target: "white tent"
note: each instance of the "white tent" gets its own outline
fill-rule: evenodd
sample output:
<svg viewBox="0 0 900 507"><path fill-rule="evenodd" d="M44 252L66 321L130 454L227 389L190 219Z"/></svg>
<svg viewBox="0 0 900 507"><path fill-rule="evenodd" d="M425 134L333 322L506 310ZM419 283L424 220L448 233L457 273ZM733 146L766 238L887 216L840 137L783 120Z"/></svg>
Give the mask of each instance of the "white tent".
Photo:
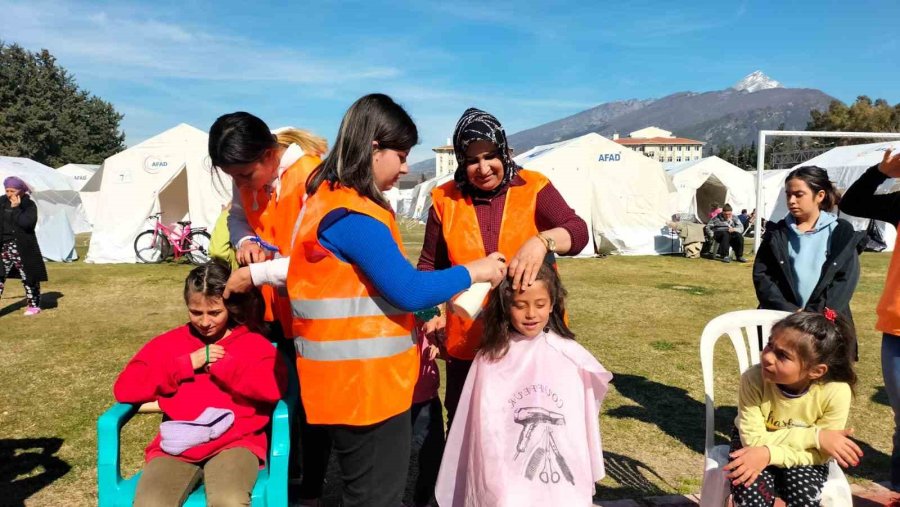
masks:
<svg viewBox="0 0 900 507"><path fill-rule="evenodd" d="M778 170L766 170L763 174L763 186L764 208L761 216L767 220L773 220L778 221L785 217L787 210L784 193L784 180L791 171L788 169L780 169Z"/></svg>
<svg viewBox="0 0 900 507"><path fill-rule="evenodd" d="M418 184L413 190L410 199L410 205L408 211L403 215L408 218L416 220L423 223L427 221L429 211L432 203L431 196L431 191L436 187L452 179L454 175L450 174L429 179L424 182Z"/></svg>
<svg viewBox="0 0 900 507"><path fill-rule="evenodd" d="M42 254L47 259L57 261L68 261L78 259L74 249L74 234L82 232L88 232L90 228L85 218L78 192L72 188L67 178L49 167L29 159L13 157L0 157L0 180L10 176L17 176L24 180L33 190L33 196L38 208L38 223L36 229L36 234Z"/></svg>
<svg viewBox="0 0 900 507"><path fill-rule="evenodd" d="M212 172L207 153L208 134L187 124L180 124L126 150L106 159L103 165L92 237L86 262L103 263L137 262L132 243L141 231L152 228L153 224L147 217L159 211L163 212L163 223L170 224L180 220L192 220L192 227L211 227L221 211L221 206L231 200L231 179L225 175L217 175Z"/></svg>
<svg viewBox="0 0 900 507"><path fill-rule="evenodd" d="M753 173L745 171L715 155L697 160L662 165L671 177L677 193L676 213L690 214L705 222L707 218L707 213L711 203L730 204L737 215L742 209L753 210L756 200L755 183Z"/></svg>
<svg viewBox="0 0 900 507"><path fill-rule="evenodd" d="M516 161L520 166L546 174L568 203L588 224L592 240L580 255L591 255L595 252L631 255L649 255L671 252L674 245L670 237L661 235L661 230L670 219L673 211L671 204L675 190L660 163L592 132L583 136L553 144L536 147L516 157Z"/></svg>
<svg viewBox="0 0 900 507"><path fill-rule="evenodd" d="M98 166L100 167L82 187L79 192L87 221L92 227L95 222L100 190L104 171L102 166Z"/></svg>
<svg viewBox="0 0 900 507"><path fill-rule="evenodd" d="M80 164L71 163L57 168L57 172L67 177L73 189L80 192L90 178L99 170L100 165Z"/></svg>
<svg viewBox="0 0 900 507"><path fill-rule="evenodd" d="M827 171L831 180L840 192L844 192L851 185L869 168L877 164L882 160L885 150L889 148L895 152L900 151L900 141L893 141L837 147L798 165L792 169L811 165L821 167ZM887 250L892 252L897 232L893 225L878 221L876 226L887 244ZM851 222L856 230L865 230L870 220L841 213L841 217ZM881 194L900 190L900 183L895 179L888 179L875 192ZM787 211L783 193L774 209L772 219L778 219L783 218ZM781 190L783 191L783 177Z"/></svg>
<svg viewBox="0 0 900 507"><path fill-rule="evenodd" d="M396 215L399 216L404 216L407 214L411 204L413 189L405 189L401 190L397 187L393 187L384 193Z"/></svg>

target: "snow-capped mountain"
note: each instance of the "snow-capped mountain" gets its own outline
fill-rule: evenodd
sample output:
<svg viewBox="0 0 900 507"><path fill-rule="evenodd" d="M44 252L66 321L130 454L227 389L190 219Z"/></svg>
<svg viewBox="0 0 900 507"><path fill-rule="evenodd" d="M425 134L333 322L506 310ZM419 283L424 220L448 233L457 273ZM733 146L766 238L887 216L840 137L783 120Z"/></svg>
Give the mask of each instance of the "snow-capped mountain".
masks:
<svg viewBox="0 0 900 507"><path fill-rule="evenodd" d="M760 90L776 88L783 88L783 85L779 82L770 78L761 71L755 71L744 78L731 88L738 91L745 91L749 93L755 92Z"/></svg>

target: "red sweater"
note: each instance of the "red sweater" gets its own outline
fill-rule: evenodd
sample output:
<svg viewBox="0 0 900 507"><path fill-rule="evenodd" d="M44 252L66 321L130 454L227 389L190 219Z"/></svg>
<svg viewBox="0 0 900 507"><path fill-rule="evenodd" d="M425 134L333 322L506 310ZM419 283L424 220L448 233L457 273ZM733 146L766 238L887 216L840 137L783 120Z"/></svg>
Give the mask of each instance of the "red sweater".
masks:
<svg viewBox="0 0 900 507"><path fill-rule="evenodd" d="M188 462L200 462L230 448L243 447L253 452L264 464L267 453L267 436L265 432L275 405L286 388L286 370L274 346L263 337L240 326L219 342L225 349L224 357L210 366L209 371L193 371L189 355L206 344L193 334L189 325L184 325L155 338L145 345L129 362L119 376L113 388L115 397L119 402L136 404L157 401L168 420L193 420L209 407L232 410L235 416L234 424L219 438L189 449L178 456L172 456L161 450L159 433L144 451L147 462L158 456L169 456Z"/></svg>

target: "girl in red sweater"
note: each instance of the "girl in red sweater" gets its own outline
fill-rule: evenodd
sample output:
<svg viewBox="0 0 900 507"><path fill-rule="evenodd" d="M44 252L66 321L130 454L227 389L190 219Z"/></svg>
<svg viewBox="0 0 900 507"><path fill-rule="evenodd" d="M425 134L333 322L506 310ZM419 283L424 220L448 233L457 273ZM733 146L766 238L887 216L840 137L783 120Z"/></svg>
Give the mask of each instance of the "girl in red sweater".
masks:
<svg viewBox="0 0 900 507"><path fill-rule="evenodd" d="M267 452L266 428L275 404L281 397L286 385L286 372L275 348L262 336L256 333L260 315L260 300L257 293L236 294L225 300L222 296L230 271L225 265L212 263L192 269L185 282L184 295L190 322L152 339L129 362L114 384L114 395L119 402L130 403L158 402L164 416L160 431L145 451L146 463L137 487L134 505L181 505L203 477L209 505L249 505L251 491Z"/></svg>

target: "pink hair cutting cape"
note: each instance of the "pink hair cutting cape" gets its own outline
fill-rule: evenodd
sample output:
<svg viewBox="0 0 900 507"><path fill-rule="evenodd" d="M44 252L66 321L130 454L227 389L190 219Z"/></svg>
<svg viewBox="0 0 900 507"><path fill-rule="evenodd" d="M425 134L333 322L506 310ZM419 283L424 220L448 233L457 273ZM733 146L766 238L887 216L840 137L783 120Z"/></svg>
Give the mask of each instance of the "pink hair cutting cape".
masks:
<svg viewBox="0 0 900 507"><path fill-rule="evenodd" d="M574 340L564 339L551 332L529 339L512 334L508 353L497 362L490 362L481 353L477 356L468 375L446 445L436 488L436 498L442 507L470 506L591 505L595 482L605 476L598 415L612 375L592 355Z"/></svg>

